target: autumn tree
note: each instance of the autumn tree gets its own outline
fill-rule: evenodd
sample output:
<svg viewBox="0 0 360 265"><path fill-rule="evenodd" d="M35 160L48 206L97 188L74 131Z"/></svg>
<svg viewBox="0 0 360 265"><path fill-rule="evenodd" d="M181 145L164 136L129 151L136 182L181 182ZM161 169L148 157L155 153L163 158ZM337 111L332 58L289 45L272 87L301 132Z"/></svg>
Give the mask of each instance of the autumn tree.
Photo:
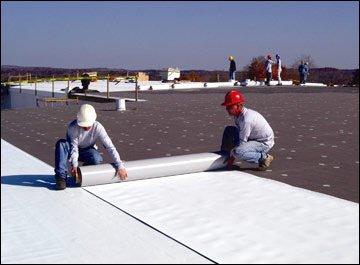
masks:
<svg viewBox="0 0 360 265"><path fill-rule="evenodd" d="M265 77L265 69L264 71L265 60L264 56L257 56L259 57L252 58L250 64L246 66L245 65L245 70L249 79L256 80L263 80Z"/></svg>

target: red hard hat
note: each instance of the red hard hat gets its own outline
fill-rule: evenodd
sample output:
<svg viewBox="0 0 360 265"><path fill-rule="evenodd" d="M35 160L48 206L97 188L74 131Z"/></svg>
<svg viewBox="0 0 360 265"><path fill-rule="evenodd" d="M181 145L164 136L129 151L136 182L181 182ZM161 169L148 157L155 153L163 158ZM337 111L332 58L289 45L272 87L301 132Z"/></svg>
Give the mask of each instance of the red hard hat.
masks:
<svg viewBox="0 0 360 265"><path fill-rule="evenodd" d="M225 96L225 101L220 105L224 106L228 106L233 105L238 103L243 104L245 102L244 97L241 93L235 90L230 90Z"/></svg>

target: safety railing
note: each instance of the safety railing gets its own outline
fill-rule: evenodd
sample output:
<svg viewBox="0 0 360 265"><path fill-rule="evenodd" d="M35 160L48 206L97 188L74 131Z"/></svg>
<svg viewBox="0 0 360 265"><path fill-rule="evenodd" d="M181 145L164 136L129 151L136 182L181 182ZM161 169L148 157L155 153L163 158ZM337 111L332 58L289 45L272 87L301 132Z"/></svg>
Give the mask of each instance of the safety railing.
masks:
<svg viewBox="0 0 360 265"><path fill-rule="evenodd" d="M135 83L135 98L138 102L138 79L137 75L135 76L110 76L109 74L104 76L78 76L80 75L74 76L59 77L51 76L53 77L38 78L37 76L33 77L31 74L21 75L11 76L10 75L7 82L1 82L2 85L11 87L14 86L19 86L19 92L22 93L22 84L34 84L34 92L36 96L38 94L37 87L37 83L52 82L52 97L55 98L55 81L67 81L67 88L70 89L70 82L86 80L92 81L103 80L107 80L106 89L106 94L108 99L110 96L110 82L131 81ZM85 97L87 93L86 90L84 90ZM68 97L67 92L65 97Z"/></svg>

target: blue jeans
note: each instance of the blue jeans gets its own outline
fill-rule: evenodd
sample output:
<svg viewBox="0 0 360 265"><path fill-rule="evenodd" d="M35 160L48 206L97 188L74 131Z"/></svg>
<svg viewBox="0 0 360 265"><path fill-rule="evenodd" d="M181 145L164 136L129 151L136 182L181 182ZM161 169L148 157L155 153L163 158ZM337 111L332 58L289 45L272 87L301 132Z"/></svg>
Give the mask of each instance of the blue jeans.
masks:
<svg viewBox="0 0 360 265"><path fill-rule="evenodd" d="M300 74L300 84L305 84L306 83L307 75L308 74Z"/></svg>
<svg viewBox="0 0 360 265"><path fill-rule="evenodd" d="M221 148L222 151L230 152L235 146L236 148L234 154L236 158L247 162L254 163L259 163L266 158L268 152L269 152L270 148L266 145L260 142L255 141L251 141L245 142L240 143L239 138L239 129L235 126L227 126L224 131L223 136Z"/></svg>
<svg viewBox="0 0 360 265"><path fill-rule="evenodd" d="M70 144L66 139L61 139L57 141L55 151L55 170L56 177L66 179L68 172L68 161L70 154ZM85 148L79 148L79 159L77 160L84 162L83 166L84 165L95 165L99 164L103 161L102 157L96 149L92 146Z"/></svg>
<svg viewBox="0 0 360 265"><path fill-rule="evenodd" d="M303 80L303 84L305 84L307 79L307 74L304 74Z"/></svg>
<svg viewBox="0 0 360 265"><path fill-rule="evenodd" d="M230 71L229 74L229 79L231 80L235 80L235 71Z"/></svg>

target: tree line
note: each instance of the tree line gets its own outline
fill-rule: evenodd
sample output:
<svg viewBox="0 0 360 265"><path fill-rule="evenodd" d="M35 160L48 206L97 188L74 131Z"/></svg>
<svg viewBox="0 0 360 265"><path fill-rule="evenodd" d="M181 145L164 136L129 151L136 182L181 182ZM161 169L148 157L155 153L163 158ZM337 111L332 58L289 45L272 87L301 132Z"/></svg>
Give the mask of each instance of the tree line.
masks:
<svg viewBox="0 0 360 265"><path fill-rule="evenodd" d="M1 66L1 81L4 82L8 81L9 76L14 76L30 74L32 78L58 77L65 77L68 75L73 76L80 75L85 72L97 72L99 76L104 76L109 74L111 76L119 76L134 75L139 71L146 72L149 76L150 80L161 80L160 74L160 70L156 69L138 70L115 69L103 68L85 68L69 69L61 68L39 67ZM310 73L307 81L310 82L324 83L328 85L359 85L359 69L355 69L345 70L327 67L321 68L317 68L311 56L303 56L296 59L296 61L289 67L282 65L282 80L293 80L295 83L299 78L299 74L297 68L301 60L308 62L310 66ZM197 70L181 70L181 75L180 80L196 82L224 82L228 81L228 71L221 70L217 71ZM236 80L242 81L246 79L259 80L264 80L265 76L264 64L265 60L265 56L258 56L251 59L250 63L241 70L236 72ZM273 77L276 77L277 68L273 65Z"/></svg>

